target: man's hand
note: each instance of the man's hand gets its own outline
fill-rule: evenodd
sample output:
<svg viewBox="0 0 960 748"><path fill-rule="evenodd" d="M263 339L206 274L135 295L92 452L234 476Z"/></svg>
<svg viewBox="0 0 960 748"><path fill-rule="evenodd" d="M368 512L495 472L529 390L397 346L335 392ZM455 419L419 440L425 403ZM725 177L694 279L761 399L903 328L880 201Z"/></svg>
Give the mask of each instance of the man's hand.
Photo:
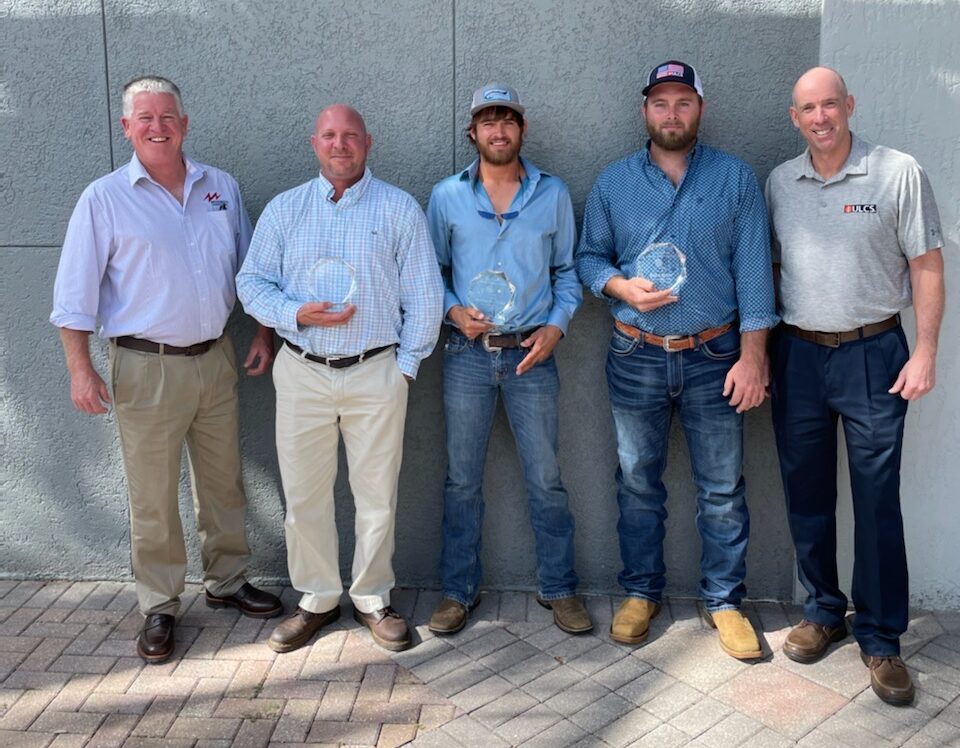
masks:
<svg viewBox="0 0 960 748"><path fill-rule="evenodd" d="M621 276L614 276L607 281L603 290L606 295L620 299L641 312L648 312L663 306L674 303L679 300L670 289L657 290L655 285L647 279L640 277L636 277L628 279Z"/></svg>
<svg viewBox="0 0 960 748"><path fill-rule="evenodd" d="M105 405L112 403L108 388L105 382L93 368L84 368L70 373L71 384L70 389L72 402L76 409L89 414L103 414L109 411Z"/></svg>
<svg viewBox="0 0 960 748"><path fill-rule="evenodd" d="M298 309L296 318L298 325L329 327L339 326L347 323L356 312L356 305L348 304L343 310L336 312L327 311L333 304L329 302L307 302Z"/></svg>
<svg viewBox="0 0 960 748"><path fill-rule="evenodd" d="M248 354L243 365L248 376L259 376L266 372L269 368L274 356L274 344L272 330L261 325L251 343Z"/></svg>
<svg viewBox="0 0 960 748"><path fill-rule="evenodd" d="M893 386L888 392L892 394L898 394L905 400L917 400L932 390L935 384L935 354L918 347L901 370Z"/></svg>
<svg viewBox="0 0 960 748"><path fill-rule="evenodd" d="M527 349L526 354L517 367L516 374L520 376L533 367L549 357L563 334L559 327L552 325L544 325L533 333L525 340L520 343L521 347Z"/></svg>
<svg viewBox="0 0 960 748"><path fill-rule="evenodd" d="M765 400L769 384L769 362L766 351L767 330L744 332L741 336L741 356L728 373L724 381L723 397L729 397L730 406L735 407L738 414L743 413L762 404Z"/></svg>
<svg viewBox="0 0 960 748"><path fill-rule="evenodd" d="M494 326L479 310L473 307L465 307L461 305L454 305L448 312L448 316L466 338L473 340L482 334L492 330Z"/></svg>

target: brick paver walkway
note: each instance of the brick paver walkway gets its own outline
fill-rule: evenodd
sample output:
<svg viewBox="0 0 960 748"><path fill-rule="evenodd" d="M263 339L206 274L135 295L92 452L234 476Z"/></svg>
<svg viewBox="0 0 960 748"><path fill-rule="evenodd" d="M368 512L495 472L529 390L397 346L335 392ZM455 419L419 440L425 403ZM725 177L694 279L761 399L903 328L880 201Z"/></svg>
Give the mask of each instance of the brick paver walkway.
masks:
<svg viewBox="0 0 960 748"><path fill-rule="evenodd" d="M717 746L960 746L960 613L915 613L903 649L918 686L917 702L910 708L890 708L873 695L856 646L850 638L817 664L802 666L785 659L778 648L798 613L795 608L774 603L749 604L748 613L762 635L766 659L750 666L721 653L714 632L701 624L693 601L672 599L654 622L649 643L637 649L614 644L605 636L616 600L604 595L585 598L596 622L596 635L568 636L552 626L551 615L525 593L486 593L467 628L456 637L432 637L424 625L439 597L435 591L398 590L394 606L418 625L419 642L407 652L392 655L373 645L367 632L352 621L348 603L340 622L326 630L311 647L278 656L264 644L275 622L243 618L233 611L207 609L196 585L188 588L177 629L178 649L169 663L148 667L136 655L133 640L141 624L131 583L0 581L0 746L211 748L311 745L416 746ZM284 602L291 607L298 596L285 588Z"/></svg>

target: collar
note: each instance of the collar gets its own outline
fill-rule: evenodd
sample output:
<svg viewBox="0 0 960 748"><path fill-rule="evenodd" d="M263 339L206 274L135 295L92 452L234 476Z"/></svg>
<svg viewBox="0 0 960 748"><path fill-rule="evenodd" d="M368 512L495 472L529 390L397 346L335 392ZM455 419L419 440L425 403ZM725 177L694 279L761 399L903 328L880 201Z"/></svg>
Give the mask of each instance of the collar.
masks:
<svg viewBox="0 0 960 748"><path fill-rule="evenodd" d="M798 180L802 178L806 178L826 183L841 181L848 175L866 175L868 171L868 157L871 149L870 144L857 136L851 130L851 149L844 164L838 172L826 180L817 172L813 165L809 147L805 151L798 160L794 178Z"/></svg>
<svg viewBox="0 0 960 748"><path fill-rule="evenodd" d="M660 169L659 165L651 158L650 150L652 141L648 139L644 148L640 150L637 154L641 162L644 167L651 167ZM693 147L686 155L686 159L688 167L694 163L699 157L703 149L701 142L698 137Z"/></svg>
<svg viewBox="0 0 960 748"><path fill-rule="evenodd" d="M528 184L534 188L542 176L551 176L548 172L539 170L534 164L522 156L520 156L519 161L525 173L525 177L522 181L522 189ZM465 169L460 173L458 178L462 181L469 180L475 188L478 180L479 170L479 158L477 158Z"/></svg>
<svg viewBox="0 0 960 748"><path fill-rule="evenodd" d="M139 160L137 155L134 152L128 165L127 175L131 186L135 186L140 180L145 179L155 184L158 184L151 176ZM186 169L185 185L189 185L206 175L206 171L196 162L189 158L186 154L182 154Z"/></svg>
<svg viewBox="0 0 960 748"><path fill-rule="evenodd" d="M342 206L349 206L359 201L373 178L369 167L365 167L364 173L360 180L346 190L336 204ZM336 189L331 182L321 173L317 177L319 188L327 201L331 202Z"/></svg>

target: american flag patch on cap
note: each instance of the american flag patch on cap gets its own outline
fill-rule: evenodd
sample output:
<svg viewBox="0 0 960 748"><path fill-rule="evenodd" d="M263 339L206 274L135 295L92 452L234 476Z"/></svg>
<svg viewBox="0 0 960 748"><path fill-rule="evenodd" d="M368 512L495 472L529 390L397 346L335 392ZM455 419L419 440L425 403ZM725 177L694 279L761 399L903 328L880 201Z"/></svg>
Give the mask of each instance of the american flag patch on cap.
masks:
<svg viewBox="0 0 960 748"><path fill-rule="evenodd" d="M667 77L684 77L684 69L682 65L670 63L670 64L663 65L658 68L655 76L657 80Z"/></svg>

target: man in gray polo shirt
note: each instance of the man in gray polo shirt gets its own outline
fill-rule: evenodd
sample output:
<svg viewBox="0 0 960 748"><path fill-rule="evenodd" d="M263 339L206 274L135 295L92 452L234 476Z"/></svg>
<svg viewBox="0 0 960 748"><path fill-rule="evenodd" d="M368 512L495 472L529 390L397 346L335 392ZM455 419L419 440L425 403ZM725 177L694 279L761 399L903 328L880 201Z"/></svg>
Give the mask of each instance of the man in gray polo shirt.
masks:
<svg viewBox="0 0 960 748"><path fill-rule="evenodd" d="M851 593L857 613L852 627L877 696L891 704L909 704L914 696L913 682L900 657L899 639L908 623L908 579L899 496L901 446L907 402L921 397L934 387L937 343L944 302L942 239L939 216L928 178L910 155L864 141L848 130L855 103L839 73L823 67L810 70L795 83L790 116L809 146L804 153L774 169L767 184L782 325L773 347L773 416L791 531L796 549L800 581L808 592L803 621L788 634L783 647L786 656L803 664L820 659L831 643L845 638L847 599L839 588L836 561L836 503L837 419L841 418L849 460L855 519L855 558ZM916 318L916 345L911 355L897 314L912 303Z"/></svg>

